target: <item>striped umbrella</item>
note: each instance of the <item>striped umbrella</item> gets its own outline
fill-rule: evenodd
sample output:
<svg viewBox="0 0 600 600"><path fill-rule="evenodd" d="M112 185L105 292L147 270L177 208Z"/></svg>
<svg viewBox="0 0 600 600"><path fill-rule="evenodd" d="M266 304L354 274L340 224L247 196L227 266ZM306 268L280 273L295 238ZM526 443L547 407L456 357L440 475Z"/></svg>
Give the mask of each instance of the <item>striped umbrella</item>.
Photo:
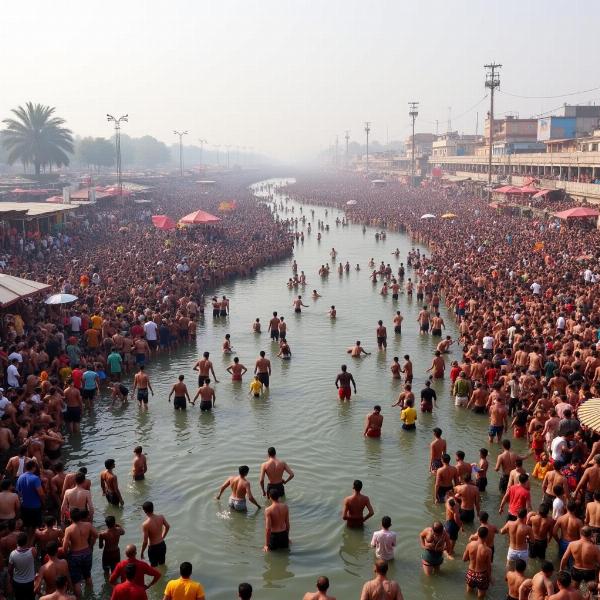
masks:
<svg viewBox="0 0 600 600"><path fill-rule="evenodd" d="M600 398L594 398L586 401L578 408L577 415L581 424L597 432L600 432Z"/></svg>

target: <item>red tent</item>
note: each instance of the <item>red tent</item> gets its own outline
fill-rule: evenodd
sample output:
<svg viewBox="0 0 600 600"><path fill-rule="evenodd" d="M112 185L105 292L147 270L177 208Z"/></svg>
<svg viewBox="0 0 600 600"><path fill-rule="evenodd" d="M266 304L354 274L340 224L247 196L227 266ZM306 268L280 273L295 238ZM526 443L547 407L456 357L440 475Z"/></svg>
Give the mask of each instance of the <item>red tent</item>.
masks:
<svg viewBox="0 0 600 600"><path fill-rule="evenodd" d="M539 190L535 195L534 193L533 199L540 198L547 196L553 190L545 189L541 189L543 190Z"/></svg>
<svg viewBox="0 0 600 600"><path fill-rule="evenodd" d="M526 185L519 188L522 194L536 194L539 190L536 188L530 185Z"/></svg>
<svg viewBox="0 0 600 600"><path fill-rule="evenodd" d="M555 213L554 212L554 216L563 219L577 218L596 217L600 216L600 212L594 209L582 207L575 207Z"/></svg>
<svg viewBox="0 0 600 600"><path fill-rule="evenodd" d="M117 196L121 195L124 197L129 196L132 194L131 193L128 189L124 188L122 190L122 195L118 186L113 186L105 189L104 192L112 196Z"/></svg>
<svg viewBox="0 0 600 600"><path fill-rule="evenodd" d="M165 215L152 215L152 221L155 227L158 229L166 231L173 230L176 228L176 223L169 217Z"/></svg>
<svg viewBox="0 0 600 600"><path fill-rule="evenodd" d="M180 222L184 224L207 224L219 222L221 221L221 219L202 210L198 210L183 217Z"/></svg>
<svg viewBox="0 0 600 600"><path fill-rule="evenodd" d="M59 204L64 202L63 196L53 196L46 199L46 202L50 203Z"/></svg>
<svg viewBox="0 0 600 600"><path fill-rule="evenodd" d="M523 193L522 188L517 187L508 185L506 185L499 188L494 189L493 191L494 193L511 194L521 194Z"/></svg>

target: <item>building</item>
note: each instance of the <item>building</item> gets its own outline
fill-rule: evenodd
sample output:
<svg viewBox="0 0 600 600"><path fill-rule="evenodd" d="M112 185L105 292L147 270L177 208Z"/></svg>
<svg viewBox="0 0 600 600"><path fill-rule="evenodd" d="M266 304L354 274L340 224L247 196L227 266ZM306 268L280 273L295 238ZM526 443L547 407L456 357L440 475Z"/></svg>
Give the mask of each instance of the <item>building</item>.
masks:
<svg viewBox="0 0 600 600"><path fill-rule="evenodd" d="M483 144L483 137L474 135L459 135L458 132L450 132L437 137L437 138L432 144L432 158L451 156L466 156L475 154L475 149Z"/></svg>
<svg viewBox="0 0 600 600"><path fill-rule="evenodd" d="M414 149L415 157L430 156L432 153L432 145L436 138L436 135L431 133L416 133L414 136ZM411 157L413 150L413 137L412 135L407 138L405 145L406 157Z"/></svg>
<svg viewBox="0 0 600 600"><path fill-rule="evenodd" d="M534 152L545 152L545 145L538 141L538 120L533 118L529 119L521 119L514 115L508 115L501 119L494 119L493 126L493 137L492 154L495 156L500 156ZM484 129L484 146L478 148L477 154L483 156L487 155L490 136L490 120L488 116L485 122Z"/></svg>

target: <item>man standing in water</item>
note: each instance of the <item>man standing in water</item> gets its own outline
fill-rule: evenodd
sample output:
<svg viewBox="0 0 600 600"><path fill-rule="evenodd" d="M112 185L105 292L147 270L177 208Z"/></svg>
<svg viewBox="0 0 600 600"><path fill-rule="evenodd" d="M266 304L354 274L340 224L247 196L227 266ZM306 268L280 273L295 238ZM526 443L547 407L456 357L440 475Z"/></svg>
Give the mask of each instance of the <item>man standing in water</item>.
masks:
<svg viewBox="0 0 600 600"><path fill-rule="evenodd" d="M293 302L292 307L293 305L294 311L295 313L300 314L301 312L301 308L303 307L307 308L309 306L303 304L301 295L299 295Z"/></svg>
<svg viewBox="0 0 600 600"><path fill-rule="evenodd" d="M378 326L376 330L377 344L379 350L383 350L387 348L387 332L386 328L383 324L382 320L378 320Z"/></svg>
<svg viewBox="0 0 600 600"><path fill-rule="evenodd" d="M343 518L349 528L359 528L363 526L364 522L374 515L374 511L369 498L361 493L363 483L359 480L353 481L353 494L344 499L343 508ZM368 513L364 517L364 509L367 508Z"/></svg>
<svg viewBox="0 0 600 600"><path fill-rule="evenodd" d="M259 510L261 507L256 501L252 493L250 485L246 478L249 471L249 466L243 465L238 468L238 476L233 476L228 478L221 487L215 499L220 500L222 493L229 487L231 487L232 492L228 502L229 507L233 510L243 512L247 510L246 496Z"/></svg>
<svg viewBox="0 0 600 600"><path fill-rule="evenodd" d="M269 507L265 509L265 544L263 548L265 552L281 549L285 549L289 548L289 535L290 527L288 506L280 502L280 494L278 490L274 489L271 493L270 498L272 503Z"/></svg>
<svg viewBox="0 0 600 600"><path fill-rule="evenodd" d="M199 388L192 402L193 405L199 396L201 397L200 406L200 411L210 411L215 405L216 398L215 391L210 385L210 379L206 378L203 385Z"/></svg>
<svg viewBox="0 0 600 600"><path fill-rule="evenodd" d="M492 556L492 551L485 542L488 535L488 529L482 525L477 531L477 539L469 542L464 550L463 561L468 562L469 566L465 576L466 588L468 593L476 591L478 598L484 598L491 582Z"/></svg>
<svg viewBox="0 0 600 600"><path fill-rule="evenodd" d="M303 600L336 600L336 598L327 594L328 589L330 584L329 579L325 576L319 576L316 583L317 592L308 592L304 595Z"/></svg>
<svg viewBox="0 0 600 600"><path fill-rule="evenodd" d="M381 405L374 405L373 412L366 416L365 421L364 437L381 438L381 430L383 421L383 417L381 414Z"/></svg>
<svg viewBox="0 0 600 600"><path fill-rule="evenodd" d="M187 402L191 403L187 387L184 382L184 375L179 375L178 379L178 383L174 384L168 398L169 403L171 402L171 398L174 394L174 410L186 410Z"/></svg>
<svg viewBox="0 0 600 600"><path fill-rule="evenodd" d="M278 460L276 456L276 451L274 447L269 447L267 451L268 456L268 460L261 465L260 472L260 485L263 495L269 497L273 490L277 490L281 497L285 496L285 490L284 486L294 477L294 473L286 462ZM265 476L268 478L269 482L265 491L264 483ZM283 477L284 472L288 474L288 478L284 481Z"/></svg>
<svg viewBox="0 0 600 600"><path fill-rule="evenodd" d="M92 582L91 576L92 562L92 554L93 548L98 537L98 533L91 523L84 519L82 512L77 508L73 508L70 513L70 518L72 522L65 530L65 534L62 546L62 552L67 558L72 585L77 597L81 597L81 581L85 580L86 585L91 586Z"/></svg>
<svg viewBox="0 0 600 600"><path fill-rule="evenodd" d="M387 578L388 564L386 560L376 560L374 567L374 571L375 577L363 585L360 600L403 600L403 596L399 584L395 581L391 580Z"/></svg>
<svg viewBox="0 0 600 600"><path fill-rule="evenodd" d="M347 365L341 365L341 372L337 376L335 381L335 385L338 390L338 395L340 400L350 400L351 396L351 384L354 388L354 393L357 394L356 384L354 379L351 373L347 372Z"/></svg>
<svg viewBox="0 0 600 600"><path fill-rule="evenodd" d="M427 306L423 306L423 307L419 313L417 320L420 326L419 331L421 335L428 334L430 325L430 319L429 321L430 316L427 310Z"/></svg>
<svg viewBox="0 0 600 600"><path fill-rule="evenodd" d="M151 566L154 567L165 564L167 547L164 541L169 531L170 527L164 516L155 514L153 502L147 500L142 506L143 510L146 515L146 519L142 525L143 540L140 558L143 560L146 548L148 548L148 558Z"/></svg>
<svg viewBox="0 0 600 600"><path fill-rule="evenodd" d="M100 475L101 490L109 503L115 506L123 506L124 502L120 490L119 490L117 477L113 472L116 465L114 459L107 459L105 462L105 470Z"/></svg>
<svg viewBox="0 0 600 600"><path fill-rule="evenodd" d="M279 324L280 322L278 317L278 313L274 310L273 315L269 322L268 329L270 333L271 340L275 341L279 341Z"/></svg>
<svg viewBox="0 0 600 600"><path fill-rule="evenodd" d="M271 375L271 364L270 360L265 357L265 351L260 351L258 360L256 360L254 372L258 379L263 385L265 388L269 388L269 379Z"/></svg>
<svg viewBox="0 0 600 600"><path fill-rule="evenodd" d="M204 380L210 377L211 373L215 383L218 383L214 370L212 362L209 359L209 352L203 352L203 358L201 359L194 365L193 370L197 371L199 372L198 379L198 386L200 387L204 384Z"/></svg>
<svg viewBox="0 0 600 600"><path fill-rule="evenodd" d="M134 383L132 391L132 395L134 395L137 388L137 398L140 408L148 408L148 390L154 395L150 380L144 369L144 365L140 365L138 373L134 376Z"/></svg>

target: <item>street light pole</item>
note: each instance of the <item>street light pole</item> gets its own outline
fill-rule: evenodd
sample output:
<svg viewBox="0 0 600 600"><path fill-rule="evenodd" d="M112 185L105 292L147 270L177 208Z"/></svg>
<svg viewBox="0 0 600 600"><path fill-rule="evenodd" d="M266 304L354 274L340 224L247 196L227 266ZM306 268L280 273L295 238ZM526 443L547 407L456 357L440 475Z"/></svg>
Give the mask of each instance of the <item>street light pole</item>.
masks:
<svg viewBox="0 0 600 600"><path fill-rule="evenodd" d="M107 120L110 122L114 122L115 132L115 145L116 157L117 179L117 184L119 191L119 196L122 200L122 177L121 158L120 135L120 127L122 122L128 122L128 115L123 115L117 118L112 115L107 113Z"/></svg>
<svg viewBox="0 0 600 600"><path fill-rule="evenodd" d="M345 166L347 170L349 166L349 147L350 131L346 129L345 134L346 149L345 152Z"/></svg>
<svg viewBox="0 0 600 600"><path fill-rule="evenodd" d="M200 147L200 166L202 166L203 147L204 144L207 143L207 140L203 139L199 139Z"/></svg>
<svg viewBox="0 0 600 600"><path fill-rule="evenodd" d="M409 102L409 115L412 119L412 127L411 160L411 184L414 188L415 182L415 121L418 114L418 102Z"/></svg>
<svg viewBox="0 0 600 600"><path fill-rule="evenodd" d="M216 150L217 156L217 166L220 166L220 161L219 150L221 146L221 144L213 144L213 146Z"/></svg>
<svg viewBox="0 0 600 600"><path fill-rule="evenodd" d="M369 175L369 140L370 126L370 122L365 122L366 142L366 170L367 178Z"/></svg>
<svg viewBox="0 0 600 600"><path fill-rule="evenodd" d="M179 148L180 170L180 176L183 177L183 149L182 140L183 136L188 134L188 132L186 131L181 131L174 130L174 134L179 136Z"/></svg>
<svg viewBox="0 0 600 600"><path fill-rule="evenodd" d="M230 149L232 145L230 144L226 144L225 147L227 151L227 168L229 171L230 165Z"/></svg>

